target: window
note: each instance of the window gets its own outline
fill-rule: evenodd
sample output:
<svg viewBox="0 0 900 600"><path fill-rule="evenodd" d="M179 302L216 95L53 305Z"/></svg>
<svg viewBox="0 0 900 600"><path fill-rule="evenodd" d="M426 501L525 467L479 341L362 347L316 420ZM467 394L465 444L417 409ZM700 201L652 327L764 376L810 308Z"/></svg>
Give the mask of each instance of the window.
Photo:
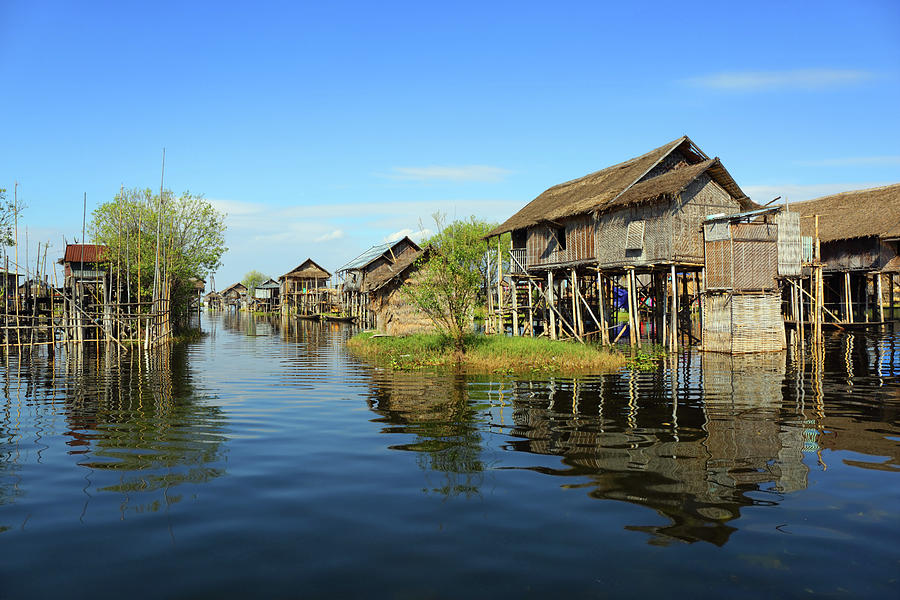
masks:
<svg viewBox="0 0 900 600"><path fill-rule="evenodd" d="M644 227L644 220L637 220L629 223L627 231L625 250L628 251L640 251L643 249Z"/></svg>
<svg viewBox="0 0 900 600"><path fill-rule="evenodd" d="M560 226L554 229L554 236L557 241L558 246L558 250L566 250L566 229L564 226Z"/></svg>

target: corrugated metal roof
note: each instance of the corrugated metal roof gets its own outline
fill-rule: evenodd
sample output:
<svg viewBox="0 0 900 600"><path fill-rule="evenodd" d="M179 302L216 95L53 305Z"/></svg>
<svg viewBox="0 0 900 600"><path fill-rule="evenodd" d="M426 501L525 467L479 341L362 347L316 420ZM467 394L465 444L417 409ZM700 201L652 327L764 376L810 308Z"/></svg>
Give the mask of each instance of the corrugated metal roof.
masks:
<svg viewBox="0 0 900 600"><path fill-rule="evenodd" d="M390 242L374 246L338 269L338 272L363 268L376 259L398 242Z"/></svg>
<svg viewBox="0 0 900 600"><path fill-rule="evenodd" d="M99 262L103 260L103 255L106 251L107 247L103 245L93 244L67 244L63 261L68 262Z"/></svg>

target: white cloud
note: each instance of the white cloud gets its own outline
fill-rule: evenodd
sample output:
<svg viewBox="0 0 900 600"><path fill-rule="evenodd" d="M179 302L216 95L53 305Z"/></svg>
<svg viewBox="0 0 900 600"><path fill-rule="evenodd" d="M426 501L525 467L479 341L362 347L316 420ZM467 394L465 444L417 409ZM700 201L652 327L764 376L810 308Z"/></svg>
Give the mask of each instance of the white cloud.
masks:
<svg viewBox="0 0 900 600"><path fill-rule="evenodd" d="M886 155L884 156L856 157L833 158L817 160L797 161L796 164L801 166L824 167L865 166L900 166L900 155Z"/></svg>
<svg viewBox="0 0 900 600"><path fill-rule="evenodd" d="M431 229L425 228L416 231L408 228L391 233L384 238L384 242L388 243L397 241L406 236L410 237L413 241L418 242L433 235L434 233Z"/></svg>
<svg viewBox="0 0 900 600"><path fill-rule="evenodd" d="M321 242L340 239L344 237L345 235L344 231L340 229L336 229L334 230L315 238L314 242Z"/></svg>
<svg viewBox="0 0 900 600"><path fill-rule="evenodd" d="M505 179L512 171L498 167L482 165L452 166L434 166L420 167L393 167L389 173L378 175L385 178L403 181L434 181L477 182L499 182Z"/></svg>
<svg viewBox="0 0 900 600"><path fill-rule="evenodd" d="M779 71L741 71L725 72L691 78L685 81L693 86L722 91L748 92L778 90L819 90L851 86L873 78L873 73L863 70L841 69L796 69Z"/></svg>
<svg viewBox="0 0 900 600"><path fill-rule="evenodd" d="M742 186L743 190L756 202L763 204L779 196L783 199L779 201L798 202L847 191L877 187L888 184L876 182L860 183L840 183L801 185L793 184L759 185Z"/></svg>

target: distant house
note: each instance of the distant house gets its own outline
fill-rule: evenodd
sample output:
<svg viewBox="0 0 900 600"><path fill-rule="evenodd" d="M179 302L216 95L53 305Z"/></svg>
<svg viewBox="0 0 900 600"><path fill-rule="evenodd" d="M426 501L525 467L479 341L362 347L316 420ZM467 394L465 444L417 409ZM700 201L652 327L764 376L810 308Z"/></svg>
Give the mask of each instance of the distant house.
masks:
<svg viewBox="0 0 900 600"><path fill-rule="evenodd" d="M281 284L281 308L283 313L293 313L312 314L320 311L321 297L320 291L325 289L332 274L308 257L307 259L290 271L277 279Z"/></svg>

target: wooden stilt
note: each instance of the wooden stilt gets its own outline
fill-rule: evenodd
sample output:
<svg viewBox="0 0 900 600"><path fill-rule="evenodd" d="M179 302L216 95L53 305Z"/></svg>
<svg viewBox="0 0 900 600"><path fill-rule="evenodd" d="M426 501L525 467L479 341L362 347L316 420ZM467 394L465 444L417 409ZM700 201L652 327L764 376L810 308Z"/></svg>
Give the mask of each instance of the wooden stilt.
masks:
<svg viewBox="0 0 900 600"><path fill-rule="evenodd" d="M519 328L518 299L518 283L511 275L510 279L512 295L512 336L520 336Z"/></svg>
<svg viewBox="0 0 900 600"><path fill-rule="evenodd" d="M670 329L671 336L670 349L673 353L677 351L677 336L678 326L677 322L678 306L678 295L676 273L675 266L674 263L671 267L672 300L671 305L671 322Z"/></svg>
<svg viewBox="0 0 900 600"><path fill-rule="evenodd" d="M598 269L597 278L597 291L600 321L601 333L600 339L602 344L607 345L609 344L609 334L606 305L604 290L602 273Z"/></svg>
<svg viewBox="0 0 900 600"><path fill-rule="evenodd" d="M876 276L877 277L876 284L876 294L878 310L878 314L879 322L884 322L884 307L883 303L882 282L882 273L878 272Z"/></svg>
<svg viewBox="0 0 900 600"><path fill-rule="evenodd" d="M548 288L546 297L548 305L549 317L549 323L550 339L557 340L556 320L555 313L553 309L555 306L555 294L552 269L547 271L547 284Z"/></svg>
<svg viewBox="0 0 900 600"><path fill-rule="evenodd" d="M634 296L635 292L634 285L634 275L633 268L629 268L627 272L628 318L629 336L630 344L633 346L637 345L637 338L635 328L636 317L634 313L634 308L636 305L634 301Z"/></svg>

